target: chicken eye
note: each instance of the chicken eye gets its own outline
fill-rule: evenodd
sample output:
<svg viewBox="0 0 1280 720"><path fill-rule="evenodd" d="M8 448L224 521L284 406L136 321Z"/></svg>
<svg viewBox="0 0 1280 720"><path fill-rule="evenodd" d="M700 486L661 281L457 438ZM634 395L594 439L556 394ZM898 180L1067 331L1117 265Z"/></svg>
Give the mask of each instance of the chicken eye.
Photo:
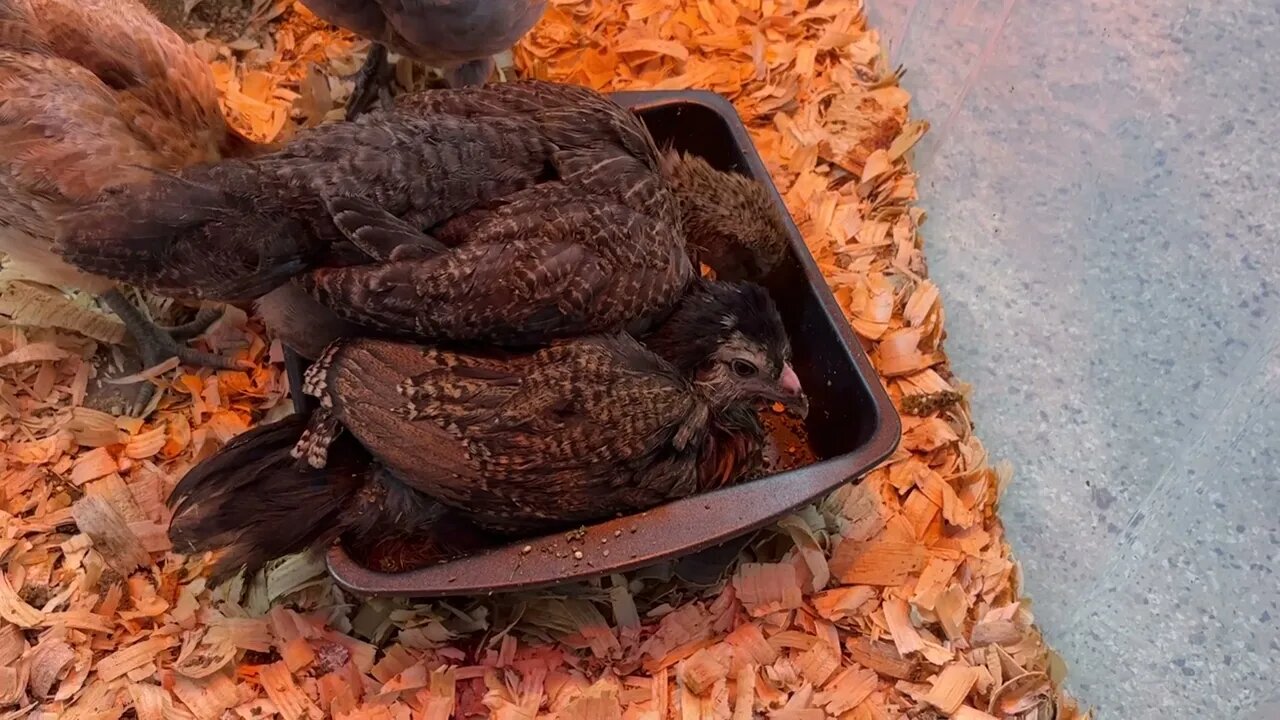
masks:
<svg viewBox="0 0 1280 720"><path fill-rule="evenodd" d="M737 376L744 378L749 378L755 376L758 372L757 366L745 360L739 359L734 359L731 364L732 369Z"/></svg>

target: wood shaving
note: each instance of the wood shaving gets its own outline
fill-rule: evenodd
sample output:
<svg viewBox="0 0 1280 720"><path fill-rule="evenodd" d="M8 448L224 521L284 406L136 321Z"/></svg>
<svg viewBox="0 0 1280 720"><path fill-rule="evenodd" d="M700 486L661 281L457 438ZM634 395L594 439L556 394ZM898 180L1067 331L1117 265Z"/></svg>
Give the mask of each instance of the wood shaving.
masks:
<svg viewBox="0 0 1280 720"><path fill-rule="evenodd" d="M58 328L78 333L94 340L108 344L120 344L126 335L123 323L113 316L96 310L53 288L27 281L11 281L0 286L0 317L15 325L38 327Z"/></svg>

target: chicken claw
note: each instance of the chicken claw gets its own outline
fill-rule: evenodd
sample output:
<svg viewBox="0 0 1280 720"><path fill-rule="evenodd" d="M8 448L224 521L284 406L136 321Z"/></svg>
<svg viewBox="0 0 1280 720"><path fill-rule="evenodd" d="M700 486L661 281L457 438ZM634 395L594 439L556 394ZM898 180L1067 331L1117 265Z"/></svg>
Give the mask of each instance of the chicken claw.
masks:
<svg viewBox="0 0 1280 720"><path fill-rule="evenodd" d="M443 77L449 87L454 88L480 87L486 84L495 69L496 65L493 57L484 57L444 69Z"/></svg>
<svg viewBox="0 0 1280 720"><path fill-rule="evenodd" d="M355 84L346 106L346 120L350 121L369 110L378 102L388 107L391 103L391 85L393 78L393 69L388 60L388 51L385 45L376 43L371 46L365 61L354 77Z"/></svg>
<svg viewBox="0 0 1280 720"><path fill-rule="evenodd" d="M184 364L224 369L235 369L239 367L234 361L215 354L197 350L180 345L176 337L192 337L202 332L221 315L215 310L202 311L194 321L171 329L163 328L147 318L116 288L100 296L103 303L121 318L126 328L135 341L143 368L153 367L175 356ZM156 386L147 381L139 390L129 411L131 415L136 416L145 410L154 395Z"/></svg>
<svg viewBox="0 0 1280 720"><path fill-rule="evenodd" d="M225 308L209 308L200 309L195 318L187 323L168 327L156 326L175 340L191 340L202 334L211 326L225 315Z"/></svg>

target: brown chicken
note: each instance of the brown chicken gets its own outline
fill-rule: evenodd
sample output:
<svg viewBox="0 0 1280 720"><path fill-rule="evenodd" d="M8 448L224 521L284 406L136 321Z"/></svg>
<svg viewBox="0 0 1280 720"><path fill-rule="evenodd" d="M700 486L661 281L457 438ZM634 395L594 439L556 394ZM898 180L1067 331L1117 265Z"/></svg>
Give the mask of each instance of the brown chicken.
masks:
<svg viewBox="0 0 1280 720"><path fill-rule="evenodd" d="M132 188L68 218L60 241L63 255L82 268L173 296L238 301L262 297L263 318L289 343L315 347L320 324L338 331L344 320L385 333L428 339L476 340L512 345L624 328L640 332L666 314L696 275L694 259L704 261L730 280L765 273L784 256L787 240L785 225L763 185L711 168L699 158L660 152L635 114L584 87L525 81L464 91L438 91L402 98L397 111L315 128L277 152L249 161L230 161L156 178L147 188ZM340 317L318 318L319 306L283 284L312 268L300 282Z"/></svg>
<svg viewBox="0 0 1280 720"><path fill-rule="evenodd" d="M0 251L8 256L18 277L51 285L73 287L95 294L125 322L148 366L176 354L186 362L222 365L222 359L180 346L168 332L154 325L116 289L111 279L81 270L63 261L53 250L57 218L66 211L95 202L106 189L126 182L148 180L152 170L170 170L215 159L238 148L240 141L225 127L209 67L175 34L133 0L0 0L0 183ZM196 335L219 315L205 312L193 324L176 330L173 335Z"/></svg>
<svg viewBox="0 0 1280 720"><path fill-rule="evenodd" d="M752 407L761 402L782 401L803 413L806 401L789 362L790 346L768 293L756 286L701 281L675 311L664 348L676 354L664 359L624 334L568 340L529 354L465 353L381 340L339 341L308 371L304 391L320 400L309 421L293 419L246 433L183 478L170 499L177 509L170 531L179 546L201 549L229 546L218 567L221 574L329 540L348 530L365 544L402 533L422 533L440 516L429 497L484 530L513 536L551 530L645 509L676 498L730 484L749 472L764 438Z"/></svg>
<svg viewBox="0 0 1280 720"><path fill-rule="evenodd" d="M304 4L321 18L369 39L373 43L364 65L357 75L355 88L347 104L347 118L351 119L368 109L377 100L389 97L392 74L388 59L388 49L427 65L441 66L446 83L453 87L477 86L487 81L494 69L492 56L507 50L537 23L546 6L545 0L305 0Z"/></svg>

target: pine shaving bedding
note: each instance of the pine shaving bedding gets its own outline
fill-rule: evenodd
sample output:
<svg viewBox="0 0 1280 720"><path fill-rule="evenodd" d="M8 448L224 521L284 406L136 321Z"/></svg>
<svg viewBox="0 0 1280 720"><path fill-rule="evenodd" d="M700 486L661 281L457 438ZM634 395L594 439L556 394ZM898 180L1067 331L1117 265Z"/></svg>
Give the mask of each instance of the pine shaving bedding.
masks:
<svg viewBox="0 0 1280 720"><path fill-rule="evenodd" d="M28 309L0 328L0 712L3 718L343 718L358 720L489 716L516 719L716 718L789 720L919 718L1071 720L1083 716L1059 688L1065 670L1035 628L995 506L1011 471L991 465L972 428L965 388L952 377L942 347L944 315L938 289L928 278L919 229L924 219L907 153L928 126L908 119L908 98L859 6L846 0L728 0L602 2L553 0L544 20L513 53L516 73L612 90L710 88L733 100L838 299L904 417L903 445L884 465L815 505L801 509L752 542L746 561L714 588L689 587L664 566L545 592L429 603L349 597L334 585L316 556L287 557L256 576L211 589L204 579L209 557L184 555L168 541L164 499L182 473L240 432L291 412L279 351L251 318L221 325L202 340L216 350L235 349L251 371L156 369L159 409L145 421L114 417L85 406L95 353L120 337L114 324L91 321L71 300L28 288L7 290L8 306ZM367 46L286 0L255 3L243 36L219 39L194 31L214 68L232 124L255 141L281 139L300 127L338 117ZM406 88L423 83L422 70L401 62L396 75Z"/></svg>

